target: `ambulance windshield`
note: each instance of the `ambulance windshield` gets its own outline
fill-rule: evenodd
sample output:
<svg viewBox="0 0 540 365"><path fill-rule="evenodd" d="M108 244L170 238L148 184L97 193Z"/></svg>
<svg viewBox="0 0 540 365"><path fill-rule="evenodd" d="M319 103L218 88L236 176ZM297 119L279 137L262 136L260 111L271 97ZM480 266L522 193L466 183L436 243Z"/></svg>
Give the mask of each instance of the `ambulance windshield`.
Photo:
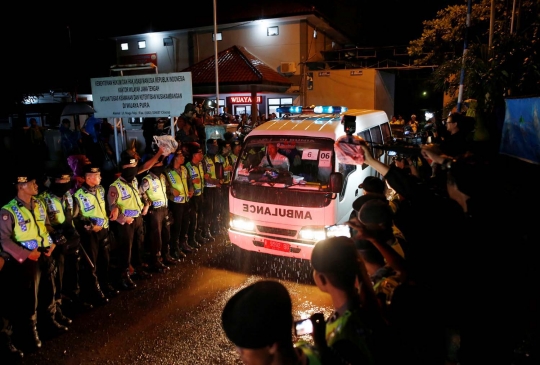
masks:
<svg viewBox="0 0 540 365"><path fill-rule="evenodd" d="M267 186L278 188L320 190L328 185L329 177L333 170L334 162L333 141L329 139L322 139L297 137L285 138L283 136L275 137L254 137L247 140L242 152L234 176L234 182Z"/></svg>

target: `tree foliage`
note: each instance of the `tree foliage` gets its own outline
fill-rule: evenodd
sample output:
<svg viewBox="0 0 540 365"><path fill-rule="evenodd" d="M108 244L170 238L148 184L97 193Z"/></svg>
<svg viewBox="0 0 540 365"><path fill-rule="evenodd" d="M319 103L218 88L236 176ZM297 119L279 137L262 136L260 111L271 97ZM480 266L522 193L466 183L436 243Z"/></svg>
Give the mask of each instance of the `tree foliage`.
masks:
<svg viewBox="0 0 540 365"><path fill-rule="evenodd" d="M416 57L415 64L420 65L439 64L431 79L435 89L455 97L445 106L447 112L457 104L458 92L461 83L460 72L464 69L463 99L477 99L479 118L487 118L497 106L504 105L504 99L508 97L540 95L540 44L539 40L540 14L540 0L516 0L513 12L514 1L494 1L495 9L491 49L489 45L491 7L492 0L475 0L471 8L470 24L467 29L467 0L463 5L450 6L438 12L435 19L423 22L424 29L421 37L410 42L408 49L409 55ZM464 53L464 43L467 39L467 51Z"/></svg>

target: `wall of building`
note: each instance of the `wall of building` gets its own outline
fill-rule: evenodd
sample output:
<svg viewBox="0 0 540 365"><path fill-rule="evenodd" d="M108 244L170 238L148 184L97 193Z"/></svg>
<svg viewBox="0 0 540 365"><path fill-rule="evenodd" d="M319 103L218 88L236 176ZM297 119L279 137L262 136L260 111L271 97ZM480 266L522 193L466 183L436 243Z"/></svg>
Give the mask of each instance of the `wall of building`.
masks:
<svg viewBox="0 0 540 365"><path fill-rule="evenodd" d="M189 48L189 37L186 31L179 32L162 32L120 37L117 38L117 64L121 64L126 63L124 57L135 59L139 56L156 53L157 57L157 65L159 73L168 73L177 72L190 66L190 55L193 50ZM137 44L139 40L146 40L146 49L139 49ZM164 46L164 38L170 38L174 41L172 46ZM129 49L125 51L121 50L121 44L126 42L128 43Z"/></svg>
<svg viewBox="0 0 540 365"><path fill-rule="evenodd" d="M345 106L352 108L384 110L388 115L392 115L393 111L393 96L394 82L393 75L385 74L381 74L378 70L372 69L348 69L346 70L314 71L310 71L310 75L313 79L312 84L312 89L307 89L305 105L334 105Z"/></svg>
<svg viewBox="0 0 540 365"><path fill-rule="evenodd" d="M249 23L253 25L218 30L222 33L222 40L218 42L218 53L233 46L243 46L256 57L276 71L280 70L281 62L295 62L297 65L300 60L300 22L278 23L275 24L279 30L279 34L274 36L267 36L267 28L274 25L274 23L267 22L265 23ZM208 32L193 34L194 54L194 64L210 57L214 57L214 45L212 39L213 30Z"/></svg>

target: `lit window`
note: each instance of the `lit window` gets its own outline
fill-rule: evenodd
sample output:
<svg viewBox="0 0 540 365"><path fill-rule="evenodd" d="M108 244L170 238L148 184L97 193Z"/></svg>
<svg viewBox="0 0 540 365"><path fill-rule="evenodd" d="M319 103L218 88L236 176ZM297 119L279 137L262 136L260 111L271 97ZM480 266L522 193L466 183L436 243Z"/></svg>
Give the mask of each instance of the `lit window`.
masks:
<svg viewBox="0 0 540 365"><path fill-rule="evenodd" d="M163 38L163 44L165 47L169 46L173 46L173 39L170 37L166 37L168 38Z"/></svg>
<svg viewBox="0 0 540 365"><path fill-rule="evenodd" d="M140 41L138 41L138 48L141 49L145 49L146 47L146 41L144 40Z"/></svg>
<svg viewBox="0 0 540 365"><path fill-rule="evenodd" d="M129 49L128 44L129 43L121 43L121 50L125 51Z"/></svg>
<svg viewBox="0 0 540 365"><path fill-rule="evenodd" d="M217 40L220 41L222 40L222 34L223 33L219 32L217 34ZM213 32L212 36L212 40L215 41L215 36Z"/></svg>
<svg viewBox="0 0 540 365"><path fill-rule="evenodd" d="M270 36L275 36L279 35L279 30L278 26L274 26L272 27L268 27L267 30L267 35Z"/></svg>

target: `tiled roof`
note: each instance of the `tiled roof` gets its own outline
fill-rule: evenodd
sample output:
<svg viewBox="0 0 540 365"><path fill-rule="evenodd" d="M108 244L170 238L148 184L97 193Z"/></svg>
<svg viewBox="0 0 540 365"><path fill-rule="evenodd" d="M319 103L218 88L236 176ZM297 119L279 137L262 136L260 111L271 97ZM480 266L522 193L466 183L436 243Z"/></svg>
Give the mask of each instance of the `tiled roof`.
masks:
<svg viewBox="0 0 540 365"><path fill-rule="evenodd" d="M224 85L257 84L287 86L293 85L291 81L264 63L241 46L234 46L223 51L218 54L218 66L219 84ZM215 85L215 57L212 56L193 65L181 71L184 72L192 72L192 84L195 86Z"/></svg>

